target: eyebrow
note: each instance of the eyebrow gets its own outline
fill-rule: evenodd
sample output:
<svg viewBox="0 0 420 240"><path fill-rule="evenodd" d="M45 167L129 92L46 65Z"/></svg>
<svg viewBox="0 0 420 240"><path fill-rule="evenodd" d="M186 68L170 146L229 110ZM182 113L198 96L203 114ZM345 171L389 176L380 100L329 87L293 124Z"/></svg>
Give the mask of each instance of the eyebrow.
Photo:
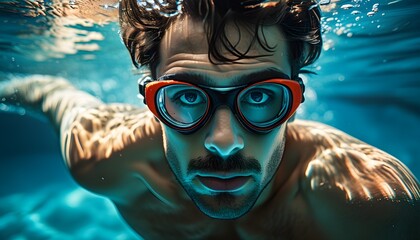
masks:
<svg viewBox="0 0 420 240"><path fill-rule="evenodd" d="M261 71L257 71L252 73L234 77L232 85L234 86L239 85L245 85L265 80L275 78L290 79L290 77L282 71L276 68L268 68ZM216 82L215 80L211 78L207 75L201 73L191 72L181 72L179 73L169 74L161 76L157 80L161 81L164 80L175 80L192 83L201 85L205 83L206 86L210 85L214 86Z"/></svg>

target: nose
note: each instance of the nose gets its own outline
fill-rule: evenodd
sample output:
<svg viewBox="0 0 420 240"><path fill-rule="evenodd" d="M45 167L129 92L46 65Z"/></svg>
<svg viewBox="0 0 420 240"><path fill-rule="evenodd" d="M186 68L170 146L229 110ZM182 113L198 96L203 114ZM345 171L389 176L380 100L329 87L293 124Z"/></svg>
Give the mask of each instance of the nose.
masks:
<svg viewBox="0 0 420 240"><path fill-rule="evenodd" d="M244 148L244 142L242 137L238 134L240 127L236 119L230 109L226 107L227 108L223 108L217 109L210 123L211 124L209 132L205 140L205 145L206 149L213 153L218 155L224 159L234 154L240 150Z"/></svg>

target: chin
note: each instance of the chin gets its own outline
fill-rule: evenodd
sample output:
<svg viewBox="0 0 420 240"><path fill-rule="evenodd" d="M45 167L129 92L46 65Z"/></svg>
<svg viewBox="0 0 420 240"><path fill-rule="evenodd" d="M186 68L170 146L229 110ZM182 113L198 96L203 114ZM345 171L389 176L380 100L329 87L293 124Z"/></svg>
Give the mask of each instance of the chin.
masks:
<svg viewBox="0 0 420 240"><path fill-rule="evenodd" d="M259 196L258 192L255 191L245 195L238 195L238 196L228 192L222 192L216 193L212 195L205 195L197 193L189 193L190 197L196 205L203 213L212 218L219 219L235 219L239 218L247 213L251 210Z"/></svg>

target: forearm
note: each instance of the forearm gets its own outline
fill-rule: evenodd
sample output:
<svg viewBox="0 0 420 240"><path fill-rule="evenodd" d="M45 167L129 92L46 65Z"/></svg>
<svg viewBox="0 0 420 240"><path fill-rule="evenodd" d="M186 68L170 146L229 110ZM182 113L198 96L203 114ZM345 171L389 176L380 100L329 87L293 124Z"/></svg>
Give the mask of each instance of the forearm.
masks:
<svg viewBox="0 0 420 240"><path fill-rule="evenodd" d="M3 103L10 104L43 113L49 118L58 131L62 122L64 115L70 111L102 104L100 100L82 91L77 89L67 81L62 78L51 77L47 76L32 76L21 79L15 79L10 81L3 85L0 91L0 98Z"/></svg>

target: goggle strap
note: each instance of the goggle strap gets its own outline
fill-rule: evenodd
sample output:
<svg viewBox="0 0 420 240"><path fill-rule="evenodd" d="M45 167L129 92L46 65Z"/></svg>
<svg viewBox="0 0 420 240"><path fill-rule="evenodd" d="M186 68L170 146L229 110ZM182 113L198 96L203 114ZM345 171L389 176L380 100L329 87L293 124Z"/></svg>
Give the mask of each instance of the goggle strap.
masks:
<svg viewBox="0 0 420 240"><path fill-rule="evenodd" d="M305 86L302 79L303 78L297 77L296 81L299 83L301 89L302 95L301 103L303 103L305 100L304 94L305 90Z"/></svg>
<svg viewBox="0 0 420 240"><path fill-rule="evenodd" d="M143 103L146 104L147 104L146 102L146 98L145 93L146 85L151 82L153 82L152 78L148 76L141 78L138 80L139 93L143 96Z"/></svg>

